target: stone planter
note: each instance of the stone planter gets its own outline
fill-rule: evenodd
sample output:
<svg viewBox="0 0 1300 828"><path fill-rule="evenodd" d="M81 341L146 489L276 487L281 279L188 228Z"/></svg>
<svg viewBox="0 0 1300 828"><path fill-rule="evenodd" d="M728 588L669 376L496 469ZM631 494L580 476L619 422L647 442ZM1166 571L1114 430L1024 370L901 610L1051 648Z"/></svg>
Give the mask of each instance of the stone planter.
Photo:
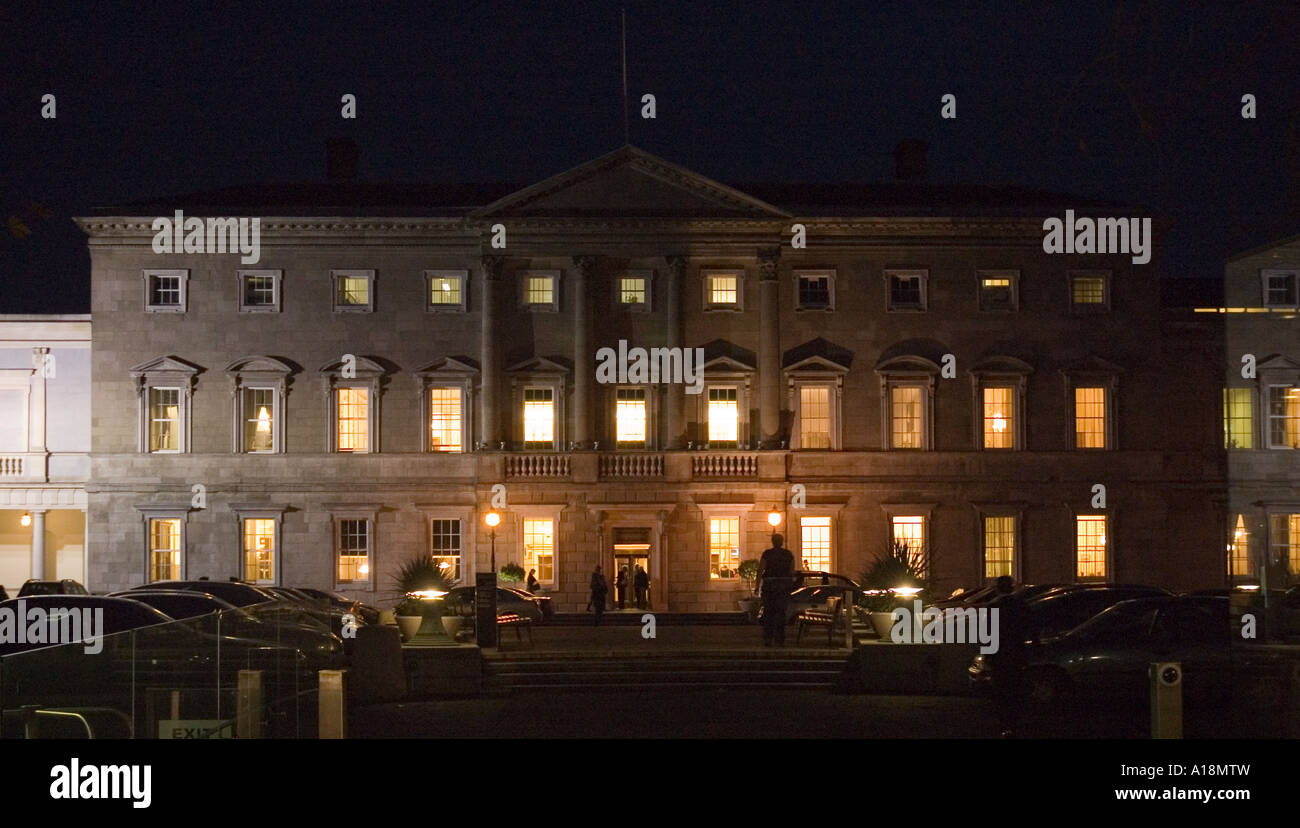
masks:
<svg viewBox="0 0 1300 828"><path fill-rule="evenodd" d="M880 639L887 642L891 641L891 632L894 625L894 614L891 612L871 612L870 617L874 629Z"/></svg>
<svg viewBox="0 0 1300 828"><path fill-rule="evenodd" d="M442 625L448 637L455 641L464 626L465 619L461 617L452 615L446 615L441 618Z"/></svg>
<svg viewBox="0 0 1300 828"><path fill-rule="evenodd" d="M759 604L759 599L752 597L746 597L738 600L739 609L745 614L748 621L753 622L757 621L757 615Z"/></svg>
<svg viewBox="0 0 1300 828"><path fill-rule="evenodd" d="M403 641L410 642L415 636L419 630L424 620L423 616L402 616L396 616L396 622L401 632Z"/></svg>

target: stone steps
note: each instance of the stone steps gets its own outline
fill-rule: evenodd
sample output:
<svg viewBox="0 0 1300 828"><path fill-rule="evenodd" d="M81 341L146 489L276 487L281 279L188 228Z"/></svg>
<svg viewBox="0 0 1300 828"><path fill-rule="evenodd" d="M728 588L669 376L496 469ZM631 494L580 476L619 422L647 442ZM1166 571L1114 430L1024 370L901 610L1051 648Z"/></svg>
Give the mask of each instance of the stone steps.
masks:
<svg viewBox="0 0 1300 828"><path fill-rule="evenodd" d="M579 657L557 654L550 656L497 656L484 661L485 690L498 692L588 689L626 690L716 687L766 687L830 689L839 683L847 656L822 652L794 655L767 652L754 653L657 655L640 657L591 655Z"/></svg>

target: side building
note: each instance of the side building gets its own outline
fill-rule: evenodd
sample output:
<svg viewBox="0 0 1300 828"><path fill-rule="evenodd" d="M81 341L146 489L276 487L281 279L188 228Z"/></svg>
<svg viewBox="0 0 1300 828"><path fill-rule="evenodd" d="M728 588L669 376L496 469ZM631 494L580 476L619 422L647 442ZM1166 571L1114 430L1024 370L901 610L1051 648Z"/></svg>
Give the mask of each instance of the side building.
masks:
<svg viewBox="0 0 1300 828"><path fill-rule="evenodd" d="M1073 209L1114 216L1119 207L1002 188L951 188L904 180L875 186L730 187L628 146L524 189L376 187L349 180L298 188L254 188L117 207L80 220L89 237L95 327L91 585L102 590L184 575L330 587L371 598L390 596L394 571L412 556L434 555L466 578L488 566L491 543L482 518L504 486L496 558L534 570L563 610L582 610L591 568L646 567L656 610L730 611L744 588L737 567L768 546L772 513L804 566L855 575L894 538L926 553L937 592L978 585L1001 573L1032 582L1091 580L1156 583L1179 589L1223 585L1224 455L1219 436L1220 370L1198 339L1168 333L1154 269L1125 255L1054 255L1043 252L1043 219ZM259 217L260 262L241 265L239 253L153 252L155 217ZM666 370L643 375L639 360L654 355Z"/></svg>
<svg viewBox="0 0 1300 828"><path fill-rule="evenodd" d="M91 424L91 328L90 315L0 315L0 582L12 597L28 578L85 580L87 483L90 472Z"/></svg>

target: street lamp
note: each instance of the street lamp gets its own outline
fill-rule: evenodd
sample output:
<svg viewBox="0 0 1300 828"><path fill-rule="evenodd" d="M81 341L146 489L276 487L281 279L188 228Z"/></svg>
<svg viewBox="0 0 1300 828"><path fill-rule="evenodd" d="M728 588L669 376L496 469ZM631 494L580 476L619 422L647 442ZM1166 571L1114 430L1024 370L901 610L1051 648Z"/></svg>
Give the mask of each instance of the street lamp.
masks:
<svg viewBox="0 0 1300 828"><path fill-rule="evenodd" d="M21 525L24 527L30 526L32 522L32 518L30 513L25 512L21 517L20 520Z"/></svg>
<svg viewBox="0 0 1300 828"><path fill-rule="evenodd" d="M770 511L767 517L768 522L774 531L779 526L782 521L782 515L776 511Z"/></svg>
<svg viewBox="0 0 1300 828"><path fill-rule="evenodd" d="M500 524L501 516L495 511L489 511L484 516L484 522L488 527L491 540L491 569L489 573L477 573L476 578L476 627L478 640L480 647L495 648L498 640L497 619L497 572L495 560L495 543L496 527Z"/></svg>
<svg viewBox="0 0 1300 828"><path fill-rule="evenodd" d="M494 575L496 571L495 556L495 536L496 528L500 522L500 514L494 511L489 511L484 518L485 524L489 527L491 543L491 568Z"/></svg>

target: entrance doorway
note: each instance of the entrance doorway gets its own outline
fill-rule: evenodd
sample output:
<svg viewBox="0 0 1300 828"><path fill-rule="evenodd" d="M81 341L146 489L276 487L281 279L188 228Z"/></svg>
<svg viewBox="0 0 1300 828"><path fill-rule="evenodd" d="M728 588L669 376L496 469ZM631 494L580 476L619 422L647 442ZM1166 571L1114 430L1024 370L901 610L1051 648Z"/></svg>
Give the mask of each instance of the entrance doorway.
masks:
<svg viewBox="0 0 1300 828"><path fill-rule="evenodd" d="M638 567L649 577L651 572L651 533L649 528L635 528L621 527L615 529L613 546L614 558L613 581L615 587L614 604L615 609L639 609L636 598L635 583ZM653 606L653 594L655 585L652 580L648 586L642 609L648 609Z"/></svg>

